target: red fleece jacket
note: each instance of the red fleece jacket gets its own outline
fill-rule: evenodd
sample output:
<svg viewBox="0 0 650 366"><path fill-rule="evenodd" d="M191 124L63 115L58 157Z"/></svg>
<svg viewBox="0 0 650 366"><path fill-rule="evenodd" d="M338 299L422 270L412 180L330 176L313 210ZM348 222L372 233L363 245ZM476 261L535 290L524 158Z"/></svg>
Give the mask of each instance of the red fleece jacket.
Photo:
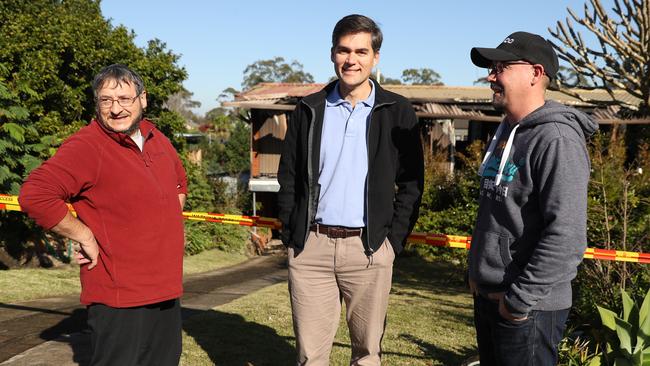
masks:
<svg viewBox="0 0 650 366"><path fill-rule="evenodd" d="M82 288L81 302L85 304L100 303L113 307L133 307L180 297L182 293L182 261L184 246L183 218L178 195L187 193L187 177L178 156L170 141L149 121L141 120L140 129L144 140L143 151L125 134L110 132L95 120L64 142L53 157L32 172L22 186L19 199L22 209L41 226L49 230L61 221L68 211L65 203L70 202L81 220L92 230L99 245L100 253L98 265L90 271L83 265L80 274Z"/></svg>

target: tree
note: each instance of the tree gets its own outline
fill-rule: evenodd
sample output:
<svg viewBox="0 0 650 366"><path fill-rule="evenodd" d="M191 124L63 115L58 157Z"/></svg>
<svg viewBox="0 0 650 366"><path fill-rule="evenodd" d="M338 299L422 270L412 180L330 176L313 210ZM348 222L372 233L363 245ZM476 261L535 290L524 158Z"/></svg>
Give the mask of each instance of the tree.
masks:
<svg viewBox="0 0 650 366"><path fill-rule="evenodd" d="M309 73L303 71L303 65L295 60L290 63L286 63L283 57L276 57L268 60L259 60L254 63L249 65L245 69L242 84L242 88L246 90L251 88L258 83L267 82L281 82L304 83L314 83L313 76Z"/></svg>
<svg viewBox="0 0 650 366"><path fill-rule="evenodd" d="M559 41L560 45L554 44L560 58L569 63L574 70L591 82L592 86L582 86L589 89L605 89L612 98L611 104L618 105L637 115L646 116L650 113L650 0L614 0L613 14L608 14L599 0L591 0L584 7L584 16L581 17L568 8L571 20L568 16L564 22L558 21L555 30L548 28L551 35ZM580 32L576 31L573 21L586 28L597 41L595 46L588 45ZM615 94L614 90L623 90L635 97L640 99L640 103L636 104ZM560 90L582 100L586 100L574 91L568 90L567 85L560 85Z"/></svg>
<svg viewBox="0 0 650 366"><path fill-rule="evenodd" d="M250 126L241 120L235 120L234 125L229 138L224 145L223 165L226 171L231 175L235 176L250 169Z"/></svg>
<svg viewBox="0 0 650 366"><path fill-rule="evenodd" d="M166 45L159 40L150 40L145 48L138 48L134 42L135 34L121 26L115 27L102 16L98 0L71 0L63 1L37 0L31 1L7 0L0 2L0 62L8 67L4 76L9 83L21 82L35 92L31 95L21 93L22 106L28 109L30 115L28 123L34 123L38 131L56 135L61 138L66 137L92 118L95 113L91 83L94 76L101 68L114 63L122 63L138 71L143 78L148 92L147 116L155 119L164 109L163 104L172 94L182 90L182 82L187 76L186 71L177 65L179 56L166 49Z"/></svg>
<svg viewBox="0 0 650 366"><path fill-rule="evenodd" d="M193 93L183 88L182 90L171 95L163 105L167 109L174 112L183 117L183 119L187 121L189 120L199 124L203 123L203 118L195 114L192 110L192 108L197 108L201 106L200 102L192 100Z"/></svg>
<svg viewBox="0 0 650 366"><path fill-rule="evenodd" d="M379 80L380 78L379 83L383 85L400 85L402 84L401 80L389 77L383 76L385 75L380 75Z"/></svg>
<svg viewBox="0 0 650 366"><path fill-rule="evenodd" d="M134 69L143 77L148 94L147 116L155 121L157 125L179 148L184 142L176 136L185 129L182 117L164 108L164 102L173 94L182 90L182 82L187 76L186 71L177 64L179 56L167 49L165 43L155 39L142 48L136 46L134 42L135 33L122 26L115 27L102 16L98 0L2 0L0 4L0 193L17 193L19 185L31 170L53 154L58 143L87 123L95 114L95 103L91 85L94 75L102 68L114 63L122 63ZM0 216L0 247L7 247L8 238L20 237L23 243L30 234L38 233L24 217L2 212Z"/></svg>
<svg viewBox="0 0 650 366"><path fill-rule="evenodd" d="M432 69L427 68L414 69L412 68L403 70L402 75L402 80L405 84L420 85L444 85L440 79L442 77Z"/></svg>
<svg viewBox="0 0 650 366"><path fill-rule="evenodd" d="M24 121L30 116L28 110L20 105L19 94L24 93L30 94L34 92L24 85L10 85L0 76L0 193L17 194L25 175L41 162L41 155L49 155L54 140L52 136L41 137L32 125L25 125ZM6 67L0 63L0 71L6 71Z"/></svg>
<svg viewBox="0 0 650 366"><path fill-rule="evenodd" d="M589 89L593 87L593 84L583 75L578 73L575 69L561 65L560 66L558 72L558 80L561 80L562 85L566 87L573 88Z"/></svg>
<svg viewBox="0 0 650 366"><path fill-rule="evenodd" d="M487 80L487 76L485 76L477 79L472 83L475 85L481 86L484 85L490 85L490 82Z"/></svg>

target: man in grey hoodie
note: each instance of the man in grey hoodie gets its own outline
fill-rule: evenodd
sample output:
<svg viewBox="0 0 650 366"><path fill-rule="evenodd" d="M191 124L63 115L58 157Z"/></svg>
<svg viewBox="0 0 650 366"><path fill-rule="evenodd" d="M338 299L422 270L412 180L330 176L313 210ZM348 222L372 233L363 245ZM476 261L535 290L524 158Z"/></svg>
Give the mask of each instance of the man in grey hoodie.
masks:
<svg viewBox="0 0 650 366"><path fill-rule="evenodd" d="M572 298L571 281L575 276L586 246L586 223L587 193L590 165L585 139L597 130L597 124L585 114L552 101L545 101L545 91L558 72L558 58L550 43L540 36L524 32L515 32L507 37L497 48L472 48L470 57L475 65L489 69L488 80L493 91L493 105L506 114L489 145L479 172L481 176L480 201L469 257L469 280L474 299L475 322L481 365L553 365L557 363L557 346L562 337Z"/></svg>

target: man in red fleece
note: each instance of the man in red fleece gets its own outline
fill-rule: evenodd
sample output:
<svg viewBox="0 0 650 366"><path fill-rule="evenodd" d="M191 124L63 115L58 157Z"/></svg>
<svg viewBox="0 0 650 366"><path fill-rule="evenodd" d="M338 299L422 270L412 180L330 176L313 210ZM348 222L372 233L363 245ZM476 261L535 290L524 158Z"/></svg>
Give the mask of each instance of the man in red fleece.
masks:
<svg viewBox="0 0 650 366"><path fill-rule="evenodd" d="M81 266L80 276L82 287L81 302L87 305L89 326L92 331L92 365L178 365L181 349L181 320L179 299L182 294L182 261L184 242L182 210L187 192L186 175L176 152L167 138L149 121L142 118L147 102L143 81L139 75L125 66L116 64L106 67L94 78L93 87L96 103L97 118L66 140L54 156L32 172L21 188L19 201L23 210L41 226L80 243L77 259ZM72 203L78 218L69 212L65 202Z"/></svg>

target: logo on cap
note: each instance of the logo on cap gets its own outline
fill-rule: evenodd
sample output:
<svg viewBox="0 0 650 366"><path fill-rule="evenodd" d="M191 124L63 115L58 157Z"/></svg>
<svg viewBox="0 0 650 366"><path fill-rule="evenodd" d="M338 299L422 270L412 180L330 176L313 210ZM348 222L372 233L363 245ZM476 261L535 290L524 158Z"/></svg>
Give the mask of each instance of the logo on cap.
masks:
<svg viewBox="0 0 650 366"><path fill-rule="evenodd" d="M515 40L512 38L507 37L503 42L503 43L510 44L514 43Z"/></svg>

